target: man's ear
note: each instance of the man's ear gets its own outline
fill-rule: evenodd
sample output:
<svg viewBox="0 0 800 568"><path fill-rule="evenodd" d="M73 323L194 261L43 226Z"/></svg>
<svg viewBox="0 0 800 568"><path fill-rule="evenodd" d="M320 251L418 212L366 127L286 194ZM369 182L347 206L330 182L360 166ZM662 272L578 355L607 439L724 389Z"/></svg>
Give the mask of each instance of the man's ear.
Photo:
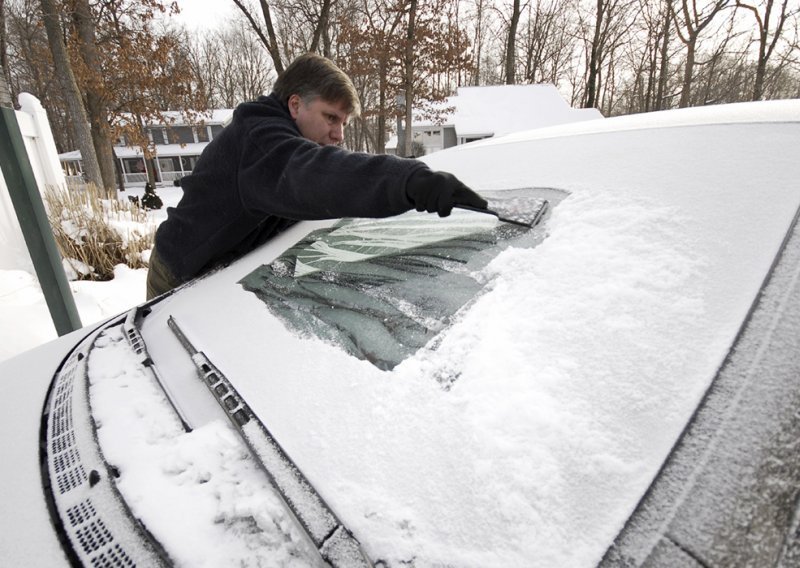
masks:
<svg viewBox="0 0 800 568"><path fill-rule="evenodd" d="M302 100L300 96L296 94L292 94L287 100L288 106L292 119L296 120L299 113L300 103L301 105Z"/></svg>

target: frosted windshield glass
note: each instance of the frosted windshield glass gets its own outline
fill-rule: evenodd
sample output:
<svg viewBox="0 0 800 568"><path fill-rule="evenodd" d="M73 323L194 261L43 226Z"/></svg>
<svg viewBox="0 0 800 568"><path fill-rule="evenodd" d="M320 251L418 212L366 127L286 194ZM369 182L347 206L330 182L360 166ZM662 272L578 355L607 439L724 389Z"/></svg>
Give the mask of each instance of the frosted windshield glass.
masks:
<svg viewBox="0 0 800 568"><path fill-rule="evenodd" d="M246 290L255 293L288 328L303 335L312 335L334 343L352 355L369 361L381 369L390 369L425 345L450 324L457 313L480 293L483 286L475 274L507 247L531 248L542 241L544 233L542 225L530 230L498 221L494 216L456 210L448 218L414 212L388 219L347 219L330 228L314 231L270 264L260 267L240 281ZM546 197L552 203L563 198L563 192L539 189L526 189L487 195L491 206L499 210L536 211Z"/></svg>

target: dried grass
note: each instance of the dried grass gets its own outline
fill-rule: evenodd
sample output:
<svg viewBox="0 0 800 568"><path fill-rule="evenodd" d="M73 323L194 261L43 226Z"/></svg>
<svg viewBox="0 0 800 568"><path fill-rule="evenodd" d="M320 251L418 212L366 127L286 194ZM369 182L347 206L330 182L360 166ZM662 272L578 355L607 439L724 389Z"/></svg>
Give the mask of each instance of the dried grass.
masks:
<svg viewBox="0 0 800 568"><path fill-rule="evenodd" d="M147 266L142 257L142 252L153 247L155 228L148 221L147 214L135 203L113 199L103 199L96 186L91 184L82 189L67 189L48 187L45 193L48 216L61 255L78 275L78 279L103 281L113 279L115 265L125 264L132 268L143 268Z"/></svg>

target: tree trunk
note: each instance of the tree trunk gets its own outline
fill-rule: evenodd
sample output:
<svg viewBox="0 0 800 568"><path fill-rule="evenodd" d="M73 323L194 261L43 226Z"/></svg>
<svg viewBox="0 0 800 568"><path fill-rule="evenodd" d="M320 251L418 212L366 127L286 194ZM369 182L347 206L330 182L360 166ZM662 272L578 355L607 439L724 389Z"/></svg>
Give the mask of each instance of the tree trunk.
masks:
<svg viewBox="0 0 800 568"><path fill-rule="evenodd" d="M75 23L79 40L80 53L89 75L86 87L86 108L93 141L103 182L101 189L104 196L108 197L116 195L116 182L113 147L108 124L109 112L102 95L102 80L98 77L101 67L97 49L94 24L88 0L75 0L73 16Z"/></svg>
<svg viewBox="0 0 800 568"><path fill-rule="evenodd" d="M679 108L685 108L689 106L691 102L691 92L695 61L695 56L696 38L692 38L687 45L687 58L684 70L682 89L681 95L679 103Z"/></svg>
<svg viewBox="0 0 800 568"><path fill-rule="evenodd" d="M680 7L684 22L681 24L674 4L669 4L672 18L676 25L675 29L678 36L687 48L687 58L684 73L682 89L679 105L680 109L687 107L691 104L691 94L696 55L697 41L703 31L721 10L727 6L729 0L715 0L707 13L698 12L697 5L694 1L690 4L690 0L680 0Z"/></svg>
<svg viewBox="0 0 800 568"><path fill-rule="evenodd" d="M759 55L757 63L756 74L753 91L752 98L753 101L758 101L762 99L764 88L764 83L766 72L767 59L766 52L766 38L763 36L759 46Z"/></svg>
<svg viewBox="0 0 800 568"><path fill-rule="evenodd" d="M43 18L49 45L53 58L55 71L62 88L65 103L73 130L74 137L82 156L83 168L87 181L94 184L99 188L103 188L103 181L94 146L87 116L80 93L62 37L62 32L54 0L40 0L43 14Z"/></svg>
<svg viewBox="0 0 800 568"><path fill-rule="evenodd" d="M244 15L272 58L276 73L280 74L284 71L284 67L272 21L270 9L266 0L260 0L260 4L267 31L268 37L264 35L251 13L241 0L232 0Z"/></svg>
<svg viewBox="0 0 800 568"><path fill-rule="evenodd" d="M785 23L792 13L788 9L789 0L783 0L774 31L770 32L772 15L775 7L774 0L768 0L764 6L764 14L760 13L756 6L749 5L737 0L737 6L752 12L758 27L758 33L759 51L752 97L754 101L761 100L764 95L764 87L767 65L782 33ZM772 38L770 42L770 33L772 33Z"/></svg>
<svg viewBox="0 0 800 568"><path fill-rule="evenodd" d="M405 53L405 129L404 154L407 157L412 156L413 140L413 98L414 76L414 45L416 20L417 0L410 0L409 15L406 46Z"/></svg>
<svg viewBox="0 0 800 568"><path fill-rule="evenodd" d="M376 152L380 154L385 153L386 117L388 113L386 95L387 87L387 64L384 56L381 56L379 63L379 102L377 120L377 137Z"/></svg>
<svg viewBox="0 0 800 568"><path fill-rule="evenodd" d="M318 52L320 41L323 36L323 32L327 29L332 0L322 0L321 10L319 20L315 29L311 45L309 49L310 52Z"/></svg>
<svg viewBox="0 0 800 568"><path fill-rule="evenodd" d="M2 68L2 72L10 90L11 81L8 63L8 50L6 28L6 20L5 15L6 13L4 0L0 0L0 67Z"/></svg>
<svg viewBox="0 0 800 568"><path fill-rule="evenodd" d="M665 108L664 101L666 93L669 70L669 40L671 16L667 9L664 24L663 37L660 51L661 61L659 68L659 74L658 85L655 102L654 110L662 110Z"/></svg>
<svg viewBox="0 0 800 568"><path fill-rule="evenodd" d="M597 106L598 93L599 89L599 78L601 58L601 30L603 25L604 11L604 7L603 0L597 0L595 26L588 65L587 92L585 107L590 108Z"/></svg>
<svg viewBox="0 0 800 568"><path fill-rule="evenodd" d="M123 192L126 190L124 173L121 164L116 158L114 161L114 167L117 183L118 190Z"/></svg>
<svg viewBox="0 0 800 568"><path fill-rule="evenodd" d="M512 14L510 22L506 48L505 72L506 78L506 84L511 85L515 84L516 48L516 40L517 32L520 16L520 0L514 0Z"/></svg>
<svg viewBox="0 0 800 568"><path fill-rule="evenodd" d="M475 68L474 77L470 85L476 86L480 85L481 66L481 62L483 43L482 31L483 21L483 0L477 0L477 7L475 37L473 43L475 47Z"/></svg>

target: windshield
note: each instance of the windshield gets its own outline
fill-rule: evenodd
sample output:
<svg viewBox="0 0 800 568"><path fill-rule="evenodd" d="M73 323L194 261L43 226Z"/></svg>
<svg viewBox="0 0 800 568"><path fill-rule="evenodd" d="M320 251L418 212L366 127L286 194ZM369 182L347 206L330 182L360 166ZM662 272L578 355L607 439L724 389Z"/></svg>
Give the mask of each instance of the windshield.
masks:
<svg viewBox="0 0 800 568"><path fill-rule="evenodd" d="M369 361L380 369L389 370L424 346L451 323L458 312L481 292L484 284L475 274L507 247L532 248L544 239L544 230L541 225L531 229L499 221L496 217L455 209L452 215L444 219L414 212L391 219L345 219L333 227L313 232L270 264L261 266L240 281L245 289L254 293L290 329L301 334L309 334L332 342L354 356ZM548 202L552 206L566 194L556 190L537 188L487 193L491 208L508 216L532 216Z"/></svg>

